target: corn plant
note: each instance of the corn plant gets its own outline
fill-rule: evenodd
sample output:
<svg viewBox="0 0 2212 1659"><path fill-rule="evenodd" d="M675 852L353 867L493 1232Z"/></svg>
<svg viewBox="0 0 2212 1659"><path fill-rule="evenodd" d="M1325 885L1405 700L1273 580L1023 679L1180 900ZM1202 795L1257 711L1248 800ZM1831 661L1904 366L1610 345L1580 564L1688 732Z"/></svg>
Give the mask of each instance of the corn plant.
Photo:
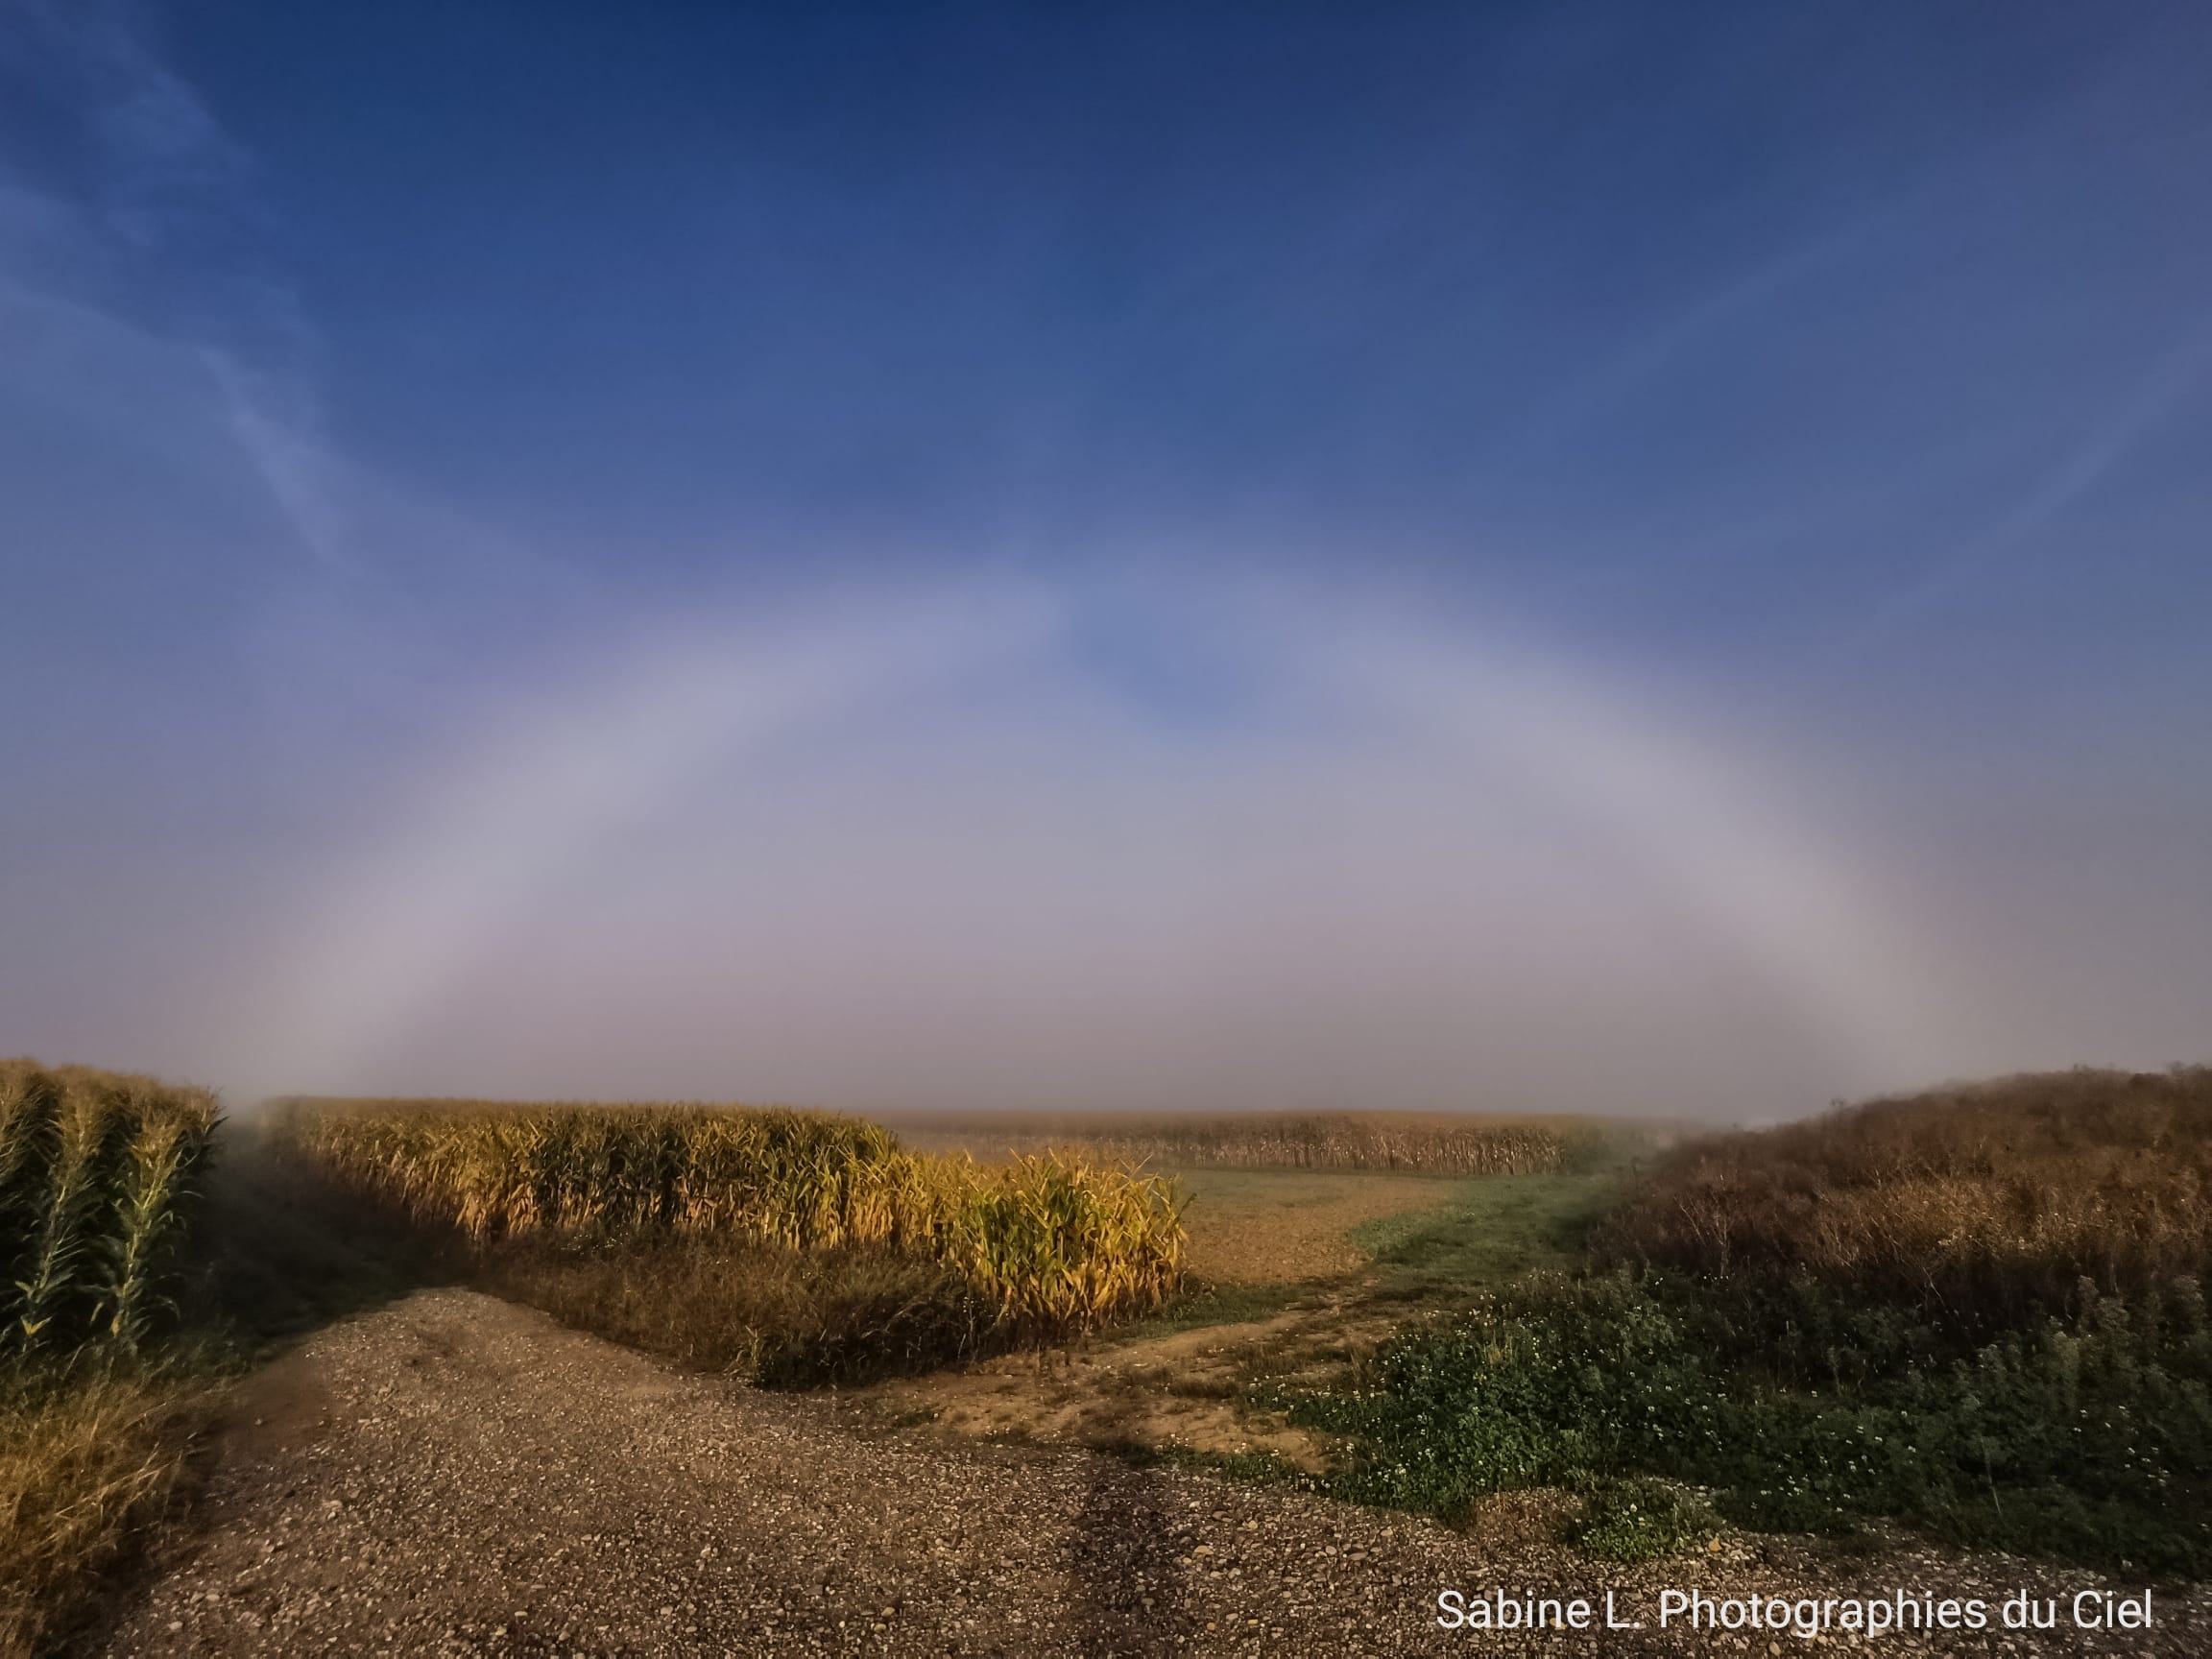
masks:
<svg viewBox="0 0 2212 1659"><path fill-rule="evenodd" d="M668 1234L719 1235L801 1252L862 1246L941 1263L960 1273L1005 1323L1040 1336L1076 1333L1170 1295L1182 1277L1183 1236L1175 1196L1165 1182L1074 1158L1028 1157L993 1168L964 1157L915 1156L876 1124L819 1113L620 1106L502 1106L463 1102L356 1102L299 1106L288 1119L295 1143L323 1167L474 1242L543 1232L604 1241Z"/></svg>
<svg viewBox="0 0 2212 1659"><path fill-rule="evenodd" d="M0 1351L20 1360L61 1361L87 1344L109 1341L129 1350L142 1345L170 1298L165 1287L185 1228L195 1174L206 1160L216 1117L211 1095L77 1067L51 1071L23 1061L0 1062Z"/></svg>
<svg viewBox="0 0 2212 1659"><path fill-rule="evenodd" d="M188 1172L204 1163L210 1128L173 1115L143 1118L132 1140L115 1208L115 1225L102 1240L106 1273L100 1286L104 1302L103 1331L130 1353L144 1347L159 1313L175 1309L161 1284L192 1195Z"/></svg>
<svg viewBox="0 0 2212 1659"><path fill-rule="evenodd" d="M5 1346L7 1334L16 1329L23 1292L22 1286L42 1244L48 1194L60 1143L61 1091L55 1077L41 1070L18 1063L0 1070L0 1346Z"/></svg>

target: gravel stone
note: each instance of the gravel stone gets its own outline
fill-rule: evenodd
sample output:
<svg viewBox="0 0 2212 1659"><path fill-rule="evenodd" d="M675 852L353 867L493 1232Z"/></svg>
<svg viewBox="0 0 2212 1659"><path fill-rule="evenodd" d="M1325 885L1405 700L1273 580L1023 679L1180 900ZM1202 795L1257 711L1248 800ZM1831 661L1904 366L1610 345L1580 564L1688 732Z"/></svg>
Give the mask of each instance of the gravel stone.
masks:
<svg viewBox="0 0 2212 1659"><path fill-rule="evenodd" d="M322 1332L245 1383L216 1451L195 1527L104 1642L114 1655L1007 1655L1530 1653L2212 1653L2204 1599L2156 1594L2154 1629L1797 1637L1775 1631L1659 1631L1658 1591L1702 1589L1709 1597L1880 1595L1895 1590L2000 1599L2021 1588L2064 1599L2097 1576L2006 1558L1898 1550L1846 1569L1797 1545L1725 1535L1716 1550L1630 1569L1591 1562L1551 1544L1498 1546L1422 1521L1178 1468L1143 1468L1074 1448L987 1444L881 1427L835 1397L779 1395L672 1368L475 1292L437 1288ZM1601 1599L1608 1589L1642 1629L1484 1633L1437 1629L1435 1596L1443 1587Z"/></svg>

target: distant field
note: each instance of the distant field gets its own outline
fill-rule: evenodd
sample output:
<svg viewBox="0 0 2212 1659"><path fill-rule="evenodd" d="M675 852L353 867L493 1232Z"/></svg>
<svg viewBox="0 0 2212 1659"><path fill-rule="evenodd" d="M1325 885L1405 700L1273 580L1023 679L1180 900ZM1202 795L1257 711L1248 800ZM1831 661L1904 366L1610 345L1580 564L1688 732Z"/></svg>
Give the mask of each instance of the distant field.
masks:
<svg viewBox="0 0 2212 1659"><path fill-rule="evenodd" d="M1599 1167L1671 1142L1685 1131L1677 1124L1579 1116L1335 1112L1162 1115L1127 1113L894 1114L879 1118L912 1147L992 1157L1064 1149L1170 1172L1214 1167L1382 1171L1454 1176L1541 1173Z"/></svg>
<svg viewBox="0 0 2212 1659"><path fill-rule="evenodd" d="M1318 1282L1375 1270L1377 1285L1402 1294L1426 1286L1471 1290L1503 1282L1532 1266L1564 1262L1618 1183L1602 1174L1568 1174L1459 1177L1388 1173L1199 1167L1180 1173L1190 1272L1201 1285L1279 1286Z"/></svg>
<svg viewBox="0 0 2212 1659"><path fill-rule="evenodd" d="M1369 1259L1353 1241L1354 1231L1378 1219L1435 1209L1460 1190L1460 1178L1411 1174L1202 1167L1179 1172L1178 1181L1188 1199L1182 1214L1190 1240L1188 1262L1195 1278L1207 1284L1247 1286L1296 1284L1358 1271Z"/></svg>
<svg viewBox="0 0 2212 1659"><path fill-rule="evenodd" d="M1058 1152L1094 1161L1123 1163L1172 1178L1183 1194L1190 1273L1197 1286L1296 1286L1382 1269L1377 1282L1404 1294L1419 1284L1471 1291L1521 1272L1528 1260L1561 1261L1553 1242L1565 1225L1576 1243L1620 1170L1679 1141L1690 1131L1681 1124L1573 1116L1331 1112L1165 1117L1155 1114L893 1114L881 1119L908 1147L988 1158Z"/></svg>

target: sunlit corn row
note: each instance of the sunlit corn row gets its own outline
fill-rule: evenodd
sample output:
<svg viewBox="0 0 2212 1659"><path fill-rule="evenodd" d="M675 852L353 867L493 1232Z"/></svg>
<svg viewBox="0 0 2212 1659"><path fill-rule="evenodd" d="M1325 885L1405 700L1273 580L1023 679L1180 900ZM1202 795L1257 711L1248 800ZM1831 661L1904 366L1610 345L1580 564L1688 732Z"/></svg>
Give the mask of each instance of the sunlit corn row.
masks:
<svg viewBox="0 0 2212 1659"><path fill-rule="evenodd" d="M475 1240L545 1232L613 1240L659 1233L724 1234L798 1249L878 1247L935 1259L960 1273L1010 1321L1042 1335L1070 1333L1164 1300L1181 1279L1184 1240L1174 1195L1166 1182L1075 1160L1035 1156L994 1167L963 1157L910 1155L878 1125L826 1115L783 1110L374 1102L299 1104L288 1117L290 1139L318 1164L437 1224L456 1226Z"/></svg>
<svg viewBox="0 0 2212 1659"><path fill-rule="evenodd" d="M1030 1326L1041 1334L1086 1330L1110 1317L1157 1306L1175 1290L1182 1275L1185 1238L1171 1187L1159 1179L1053 1156L1031 1156L991 1168L963 1158L914 1158L917 1165L948 1172L959 1195L948 1222L930 1240L933 1252L999 1306L1003 1316Z"/></svg>
<svg viewBox="0 0 2212 1659"><path fill-rule="evenodd" d="M75 1067L46 1070L28 1060L0 1060L0 1360L63 1357L93 1342L138 1348L170 1310L180 1252L217 1119L216 1099L204 1091L165 1086L151 1079Z"/></svg>

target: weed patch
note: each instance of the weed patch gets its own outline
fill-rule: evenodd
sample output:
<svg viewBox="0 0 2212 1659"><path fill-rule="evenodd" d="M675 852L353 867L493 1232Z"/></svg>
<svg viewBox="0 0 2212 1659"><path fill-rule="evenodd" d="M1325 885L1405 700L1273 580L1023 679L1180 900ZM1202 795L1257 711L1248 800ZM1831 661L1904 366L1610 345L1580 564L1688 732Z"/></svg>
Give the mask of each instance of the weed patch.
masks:
<svg viewBox="0 0 2212 1659"><path fill-rule="evenodd" d="M1405 1301L1469 1292L1506 1283L1533 1270L1564 1267L1578 1260L1592 1229L1619 1190L1616 1177L1574 1174L1488 1175L1459 1184L1443 1206L1372 1219L1353 1229L1350 1241L1376 1262L1382 1294Z"/></svg>
<svg viewBox="0 0 2212 1659"><path fill-rule="evenodd" d="M1566 1539L1596 1559L1634 1564L1677 1553L1711 1534L1715 1517L1703 1502L1671 1483L1650 1478L1598 1481L1584 1494L1581 1511L1565 1527Z"/></svg>
<svg viewBox="0 0 2212 1659"><path fill-rule="evenodd" d="M1385 1344L1352 1386L1283 1399L1294 1422L1346 1435L1351 1451L1333 1484L1345 1497L1463 1520L1476 1499L1499 1490L1650 1476L1710 1488L1721 1516L1760 1529L1839 1533L1886 1516L1945 1540L2193 1576L2212 1566L2212 1339L2194 1280L2124 1300L2083 1286L2076 1311L1949 1358L1939 1333L1833 1304L1813 1323L1833 1339L1864 1335L1851 1364L1828 1364L1792 1326L1813 1302L1802 1288L1765 1295L1742 1283L1622 1271L1602 1278L1543 1280Z"/></svg>

